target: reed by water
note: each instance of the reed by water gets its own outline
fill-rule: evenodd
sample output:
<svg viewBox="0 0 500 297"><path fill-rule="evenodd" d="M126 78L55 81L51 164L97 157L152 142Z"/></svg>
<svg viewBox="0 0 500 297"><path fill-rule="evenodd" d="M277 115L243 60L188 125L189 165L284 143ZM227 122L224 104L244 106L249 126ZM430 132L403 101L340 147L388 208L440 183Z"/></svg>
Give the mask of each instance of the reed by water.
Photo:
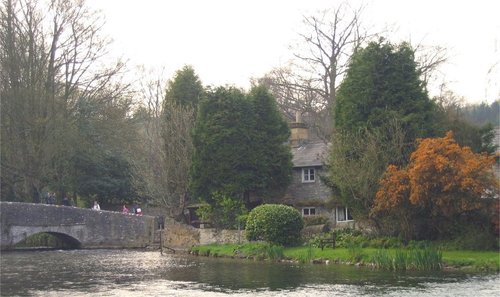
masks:
<svg viewBox="0 0 500 297"><path fill-rule="evenodd" d="M388 250L380 249L375 252L370 261L378 268L386 270L402 271L407 270L441 270L443 261L441 251L431 247L423 247L421 248L412 248L407 250L403 249L398 249L392 252Z"/></svg>

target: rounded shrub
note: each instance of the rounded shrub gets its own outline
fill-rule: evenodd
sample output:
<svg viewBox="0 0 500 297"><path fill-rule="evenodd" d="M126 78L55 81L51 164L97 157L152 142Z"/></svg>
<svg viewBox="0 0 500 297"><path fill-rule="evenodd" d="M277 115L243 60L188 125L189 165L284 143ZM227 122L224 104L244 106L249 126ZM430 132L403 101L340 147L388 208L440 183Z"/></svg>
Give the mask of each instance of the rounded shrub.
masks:
<svg viewBox="0 0 500 297"><path fill-rule="evenodd" d="M289 206L276 204L264 204L253 209L248 216L246 226L246 236L248 240L263 240L272 244L287 245L297 244L300 240L300 232L304 225L304 223L300 213L294 208Z"/></svg>

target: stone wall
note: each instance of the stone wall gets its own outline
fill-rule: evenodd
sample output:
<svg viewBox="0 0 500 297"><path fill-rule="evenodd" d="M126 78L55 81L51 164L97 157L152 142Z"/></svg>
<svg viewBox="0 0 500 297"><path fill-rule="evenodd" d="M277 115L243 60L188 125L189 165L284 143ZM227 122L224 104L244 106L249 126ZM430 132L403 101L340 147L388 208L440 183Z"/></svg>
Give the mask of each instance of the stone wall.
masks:
<svg viewBox="0 0 500 297"><path fill-rule="evenodd" d="M307 183L302 182L302 167L294 167L292 174L292 181L286 191L284 199L285 199L287 203L296 204L297 202L301 202L305 200L316 200L327 201L331 197L332 193L331 189L328 187L321 181L320 176L325 173L323 169L319 167L315 167L315 182Z"/></svg>
<svg viewBox="0 0 500 297"><path fill-rule="evenodd" d="M207 229L203 229L195 228L189 225L179 223L172 220L168 220L165 225L165 229L163 232L163 245L175 249L188 249L195 245L217 244L230 243L242 243L247 242L244 230L238 232L238 230L219 230L211 228Z"/></svg>
<svg viewBox="0 0 500 297"><path fill-rule="evenodd" d="M211 228L209 229L200 229L200 245L211 244L222 244L229 243L236 244L243 243L247 242L245 235L245 231L243 230L240 231L236 230L219 230Z"/></svg>
<svg viewBox="0 0 500 297"><path fill-rule="evenodd" d="M189 225L179 223L172 220L167 220L165 223L165 230L163 230L163 234L162 238L163 242L163 246L166 246L175 249L187 249L195 245L199 245L200 239L200 234L199 229L193 227Z"/></svg>

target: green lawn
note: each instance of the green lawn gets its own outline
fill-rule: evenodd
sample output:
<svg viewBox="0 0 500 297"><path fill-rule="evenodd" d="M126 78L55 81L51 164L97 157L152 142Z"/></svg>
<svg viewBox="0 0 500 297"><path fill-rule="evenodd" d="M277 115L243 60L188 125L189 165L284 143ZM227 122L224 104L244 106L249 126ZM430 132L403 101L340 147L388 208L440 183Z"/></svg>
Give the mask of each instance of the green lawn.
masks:
<svg viewBox="0 0 500 297"><path fill-rule="evenodd" d="M491 268L495 268L498 272L500 269L500 253L495 251L463 251L459 250L457 251L443 251L443 260L445 264L452 266L473 266L480 269L491 270Z"/></svg>
<svg viewBox="0 0 500 297"><path fill-rule="evenodd" d="M312 248L303 246L299 247L289 247L285 248L277 247L272 247L263 243L251 243L239 245L235 244L194 246L191 251L195 254L206 256L253 258L264 259L268 258L275 259L284 259L295 260L303 262L308 262L312 260L316 260L346 263L359 262L367 264L371 263L371 259L376 253L378 249L374 248L358 248L354 250L345 248L326 248L322 250L319 248ZM442 251L442 259L445 267L465 268L478 271L486 270L489 271L500 271L500 253L493 251ZM396 255L396 249L387 249L388 254Z"/></svg>

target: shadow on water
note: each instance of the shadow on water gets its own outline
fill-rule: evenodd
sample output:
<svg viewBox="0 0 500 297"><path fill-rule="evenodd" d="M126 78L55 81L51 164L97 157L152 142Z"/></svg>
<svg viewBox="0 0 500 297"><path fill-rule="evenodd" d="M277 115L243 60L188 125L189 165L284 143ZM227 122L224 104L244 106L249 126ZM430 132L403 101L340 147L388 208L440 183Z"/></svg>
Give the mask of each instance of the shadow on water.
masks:
<svg viewBox="0 0 500 297"><path fill-rule="evenodd" d="M476 289L488 287L494 292L500 290L498 275L472 276L458 272L414 272L398 273L341 265L322 265L283 263L273 263L248 260L196 257L185 255L161 255L157 252L137 250L59 250L38 252L8 252L1 255L1 275L0 280L1 296L17 296L21 295L44 296L82 296L95 295L118 296L198 296L202 295L219 296L231 295L248 296L283 296L282 293L288 296L328 296L384 296L417 296L438 290L445 293L431 296L467 296L469 287L476 296L494 296ZM456 284L466 284L465 289ZM333 292L342 292L342 295L337 295Z"/></svg>
<svg viewBox="0 0 500 297"><path fill-rule="evenodd" d="M462 273L420 272L413 272L397 273L386 271L376 271L369 268L340 265L320 265L289 263L273 263L243 260L203 258L194 260L194 264L181 270L173 269L167 272L165 277L174 280L199 282L211 287L216 287L222 290L255 289L278 290L292 290L299 287L329 284L337 284L359 286L371 286L380 288L396 286L410 288L422 288L422 280L435 282L465 279L466 275Z"/></svg>

